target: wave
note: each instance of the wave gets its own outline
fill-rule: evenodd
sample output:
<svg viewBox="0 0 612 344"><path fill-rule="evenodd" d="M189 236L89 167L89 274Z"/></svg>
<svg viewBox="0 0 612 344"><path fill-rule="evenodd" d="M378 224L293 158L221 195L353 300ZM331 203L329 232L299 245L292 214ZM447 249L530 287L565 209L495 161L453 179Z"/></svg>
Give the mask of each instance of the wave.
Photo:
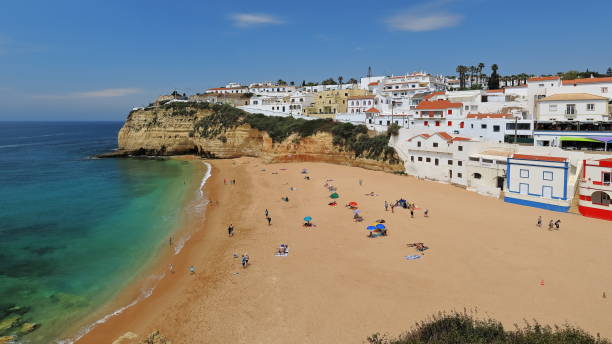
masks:
<svg viewBox="0 0 612 344"><path fill-rule="evenodd" d="M97 326L106 322L113 317L118 315L137 304L143 300L151 296L159 281L165 277L165 273L150 276L150 280L153 280L154 286L147 288L143 288L139 296L134 300L128 304L106 315L100 319L96 321L90 325L85 327L79 331L75 337L69 339L59 340L55 341L56 344L72 344L78 341Z"/></svg>
<svg viewBox="0 0 612 344"><path fill-rule="evenodd" d="M4 145L0 145L0 149L7 148L14 148L28 146L30 146L43 145L39 143L27 143L25 144L14 144Z"/></svg>
<svg viewBox="0 0 612 344"><path fill-rule="evenodd" d="M212 175L212 167L210 163L206 162L203 163L207 166L207 170L201 182L200 187L200 196L203 197L204 197L204 187L206 182Z"/></svg>

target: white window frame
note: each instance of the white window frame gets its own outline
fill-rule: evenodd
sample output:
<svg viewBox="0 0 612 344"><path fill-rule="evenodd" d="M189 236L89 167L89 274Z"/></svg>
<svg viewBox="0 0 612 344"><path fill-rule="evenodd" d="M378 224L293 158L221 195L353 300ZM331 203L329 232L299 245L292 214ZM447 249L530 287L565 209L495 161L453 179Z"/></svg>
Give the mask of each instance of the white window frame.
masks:
<svg viewBox="0 0 612 344"><path fill-rule="evenodd" d="M586 104L586 110L589 111L594 111L595 109L595 104L593 103L590 103Z"/></svg>
<svg viewBox="0 0 612 344"><path fill-rule="evenodd" d="M548 181L553 181L554 177L554 173L551 171L543 171L543 180Z"/></svg>
<svg viewBox="0 0 612 344"><path fill-rule="evenodd" d="M527 169L520 169L519 174L521 179L522 178L529 178L529 170Z"/></svg>

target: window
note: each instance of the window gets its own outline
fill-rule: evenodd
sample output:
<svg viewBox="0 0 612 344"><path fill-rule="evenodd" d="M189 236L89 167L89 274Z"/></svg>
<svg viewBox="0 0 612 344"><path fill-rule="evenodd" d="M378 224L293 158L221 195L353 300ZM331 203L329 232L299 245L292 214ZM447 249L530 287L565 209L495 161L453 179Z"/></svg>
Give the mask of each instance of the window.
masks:
<svg viewBox="0 0 612 344"><path fill-rule="evenodd" d="M462 178L462 173L457 173L457 177L460 178Z"/></svg>
<svg viewBox="0 0 612 344"><path fill-rule="evenodd" d="M486 129L487 127L487 125L485 124L481 124L481 129Z"/></svg>
<svg viewBox="0 0 612 344"><path fill-rule="evenodd" d="M414 156L411 156L411 162L414 162Z"/></svg>
<svg viewBox="0 0 612 344"><path fill-rule="evenodd" d="M463 129L464 127L464 122L460 122L460 128Z"/></svg>
<svg viewBox="0 0 612 344"><path fill-rule="evenodd" d="M424 126L428 126L428 121L424 121Z"/></svg>
<svg viewBox="0 0 612 344"><path fill-rule="evenodd" d="M557 105L555 104L550 104L549 107L549 111L552 112L556 112L557 110Z"/></svg>
<svg viewBox="0 0 612 344"><path fill-rule="evenodd" d="M434 142L433 145L433 147L438 147L438 143L436 142Z"/></svg>
<svg viewBox="0 0 612 344"><path fill-rule="evenodd" d="M440 121L436 121L435 124L435 126L440 126Z"/></svg>
<svg viewBox="0 0 612 344"><path fill-rule="evenodd" d="M480 173L474 173L473 176L475 179L481 179L481 177L482 177Z"/></svg>
<svg viewBox="0 0 612 344"><path fill-rule="evenodd" d="M437 157L435 160L435 165L438 166L439 164L439 160Z"/></svg>
<svg viewBox="0 0 612 344"><path fill-rule="evenodd" d="M459 160L457 163L458 166L462 166L462 161Z"/></svg>
<svg viewBox="0 0 612 344"><path fill-rule="evenodd" d="M427 157L429 158L426 158L426 162L429 162L427 163L431 162L431 158Z"/></svg>
<svg viewBox="0 0 612 344"><path fill-rule="evenodd" d="M610 172L602 172L602 182L605 184L610 184L611 182L612 177L612 173Z"/></svg>
<svg viewBox="0 0 612 344"><path fill-rule="evenodd" d="M608 87L602 87L601 89L601 93L608 93Z"/></svg>
<svg viewBox="0 0 612 344"><path fill-rule="evenodd" d="M529 176L529 170L525 169L520 169L520 177L523 178L528 178Z"/></svg>
<svg viewBox="0 0 612 344"><path fill-rule="evenodd" d="M550 181L554 180L553 179L553 172L548 171L544 171L543 174L543 180Z"/></svg>
<svg viewBox="0 0 612 344"><path fill-rule="evenodd" d="M485 163L492 164L493 162L493 160L489 159L482 159L482 162Z"/></svg>
<svg viewBox="0 0 612 344"><path fill-rule="evenodd" d="M448 121L447 125L450 126L452 126L452 121Z"/></svg>
<svg viewBox="0 0 612 344"><path fill-rule="evenodd" d="M498 125L494 125L493 128L493 132L500 132L500 126Z"/></svg>
<svg viewBox="0 0 612 344"><path fill-rule="evenodd" d="M575 104L566 104L566 115L574 115L576 111L575 110Z"/></svg>
<svg viewBox="0 0 612 344"><path fill-rule="evenodd" d="M453 160L448 160L448 165L453 165Z"/></svg>
<svg viewBox="0 0 612 344"><path fill-rule="evenodd" d="M421 147L421 143L419 140L417 143L417 147Z"/></svg>
<svg viewBox="0 0 612 344"><path fill-rule="evenodd" d="M538 84L538 87L544 87L544 84Z"/></svg>
<svg viewBox="0 0 612 344"><path fill-rule="evenodd" d="M469 160L472 161L479 162L479 158L477 157L469 157Z"/></svg>
<svg viewBox="0 0 612 344"><path fill-rule="evenodd" d="M465 108L465 110L469 110L469 106L466 105Z"/></svg>
<svg viewBox="0 0 612 344"><path fill-rule="evenodd" d="M418 157L418 161L421 162L422 161L422 157Z"/></svg>
<svg viewBox="0 0 612 344"><path fill-rule="evenodd" d="M451 109L449 109L448 112L449 115L452 115L453 113Z"/></svg>
<svg viewBox="0 0 612 344"><path fill-rule="evenodd" d="M600 205L609 206L611 202L611 200L610 195L604 192L601 191L597 191L592 194L591 199L592 203Z"/></svg>
<svg viewBox="0 0 612 344"><path fill-rule="evenodd" d="M458 146L458 151L463 151L463 146Z"/></svg>
<svg viewBox="0 0 612 344"><path fill-rule="evenodd" d="M587 104L587 111L594 111L595 107L595 104Z"/></svg>

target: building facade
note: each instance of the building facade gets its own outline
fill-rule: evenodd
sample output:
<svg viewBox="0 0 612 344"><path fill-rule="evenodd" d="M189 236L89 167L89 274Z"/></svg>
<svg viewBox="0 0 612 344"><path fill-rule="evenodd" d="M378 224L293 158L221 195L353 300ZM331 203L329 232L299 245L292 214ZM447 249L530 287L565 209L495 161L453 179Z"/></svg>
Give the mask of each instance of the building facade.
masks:
<svg viewBox="0 0 612 344"><path fill-rule="evenodd" d="M611 201L612 195L612 158L596 160L583 160L583 174L580 182L579 211L584 216L598 218L612 221L612 205Z"/></svg>

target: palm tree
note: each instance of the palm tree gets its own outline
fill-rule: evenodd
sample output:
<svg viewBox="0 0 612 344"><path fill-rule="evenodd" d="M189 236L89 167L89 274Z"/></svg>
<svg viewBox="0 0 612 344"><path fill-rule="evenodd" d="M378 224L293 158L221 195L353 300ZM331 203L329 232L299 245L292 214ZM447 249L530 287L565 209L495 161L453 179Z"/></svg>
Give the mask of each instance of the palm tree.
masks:
<svg viewBox="0 0 612 344"><path fill-rule="evenodd" d="M481 79L482 73L483 68L484 70L485 64L481 62L481 63L478 64L478 71L479 77L478 75L479 83L479 84L482 83L482 77Z"/></svg>
<svg viewBox="0 0 612 344"><path fill-rule="evenodd" d="M340 85L342 85L342 83L344 78L341 76L339 76L338 79Z"/></svg>
<svg viewBox="0 0 612 344"><path fill-rule="evenodd" d="M463 65L459 65L456 67L456 71L459 75L460 84L460 88L465 88L465 74L467 71L467 67Z"/></svg>

